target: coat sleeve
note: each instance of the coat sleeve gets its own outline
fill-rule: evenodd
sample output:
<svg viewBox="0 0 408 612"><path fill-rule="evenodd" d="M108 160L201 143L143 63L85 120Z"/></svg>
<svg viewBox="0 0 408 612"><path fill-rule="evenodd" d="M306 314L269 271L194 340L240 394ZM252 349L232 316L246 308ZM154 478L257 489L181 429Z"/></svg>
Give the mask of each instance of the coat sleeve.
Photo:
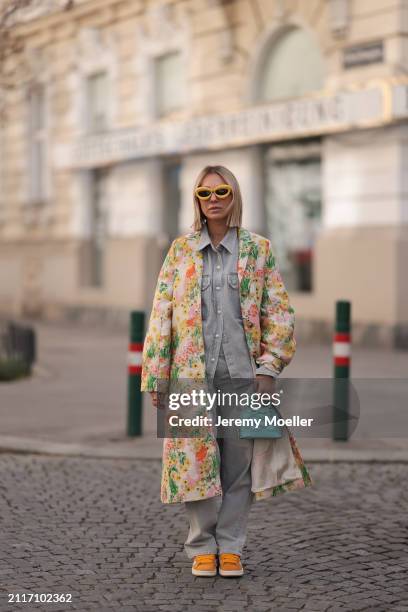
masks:
<svg viewBox="0 0 408 612"><path fill-rule="evenodd" d="M279 375L283 368L289 364L296 350L296 342L294 338L294 327L295 319L294 310L290 303L289 298L272 252L270 243L268 240L264 271L264 283L261 304L260 315L261 337L261 355L256 361L260 367L269 369L272 375Z"/></svg>
<svg viewBox="0 0 408 612"><path fill-rule="evenodd" d="M170 367L170 355L173 287L175 266L174 260L175 256L175 241L173 241L164 261L159 274L153 301L152 309L143 347L142 362L141 391L157 391L158 380L168 378Z"/></svg>

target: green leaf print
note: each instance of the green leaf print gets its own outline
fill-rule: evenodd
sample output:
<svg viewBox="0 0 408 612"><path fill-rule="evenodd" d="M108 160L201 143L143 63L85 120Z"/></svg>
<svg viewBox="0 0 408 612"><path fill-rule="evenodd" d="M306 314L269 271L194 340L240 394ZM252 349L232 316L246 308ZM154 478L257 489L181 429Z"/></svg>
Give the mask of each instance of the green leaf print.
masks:
<svg viewBox="0 0 408 612"><path fill-rule="evenodd" d="M305 465L303 464L301 467L302 476L305 483L307 483L311 482L310 474L309 473Z"/></svg>
<svg viewBox="0 0 408 612"><path fill-rule="evenodd" d="M271 269L273 269L275 265L275 259L272 253L270 251L267 257L265 264L266 268Z"/></svg>
<svg viewBox="0 0 408 612"><path fill-rule="evenodd" d="M241 291L242 295L244 295L248 294L250 285L250 281L249 277L245 277L242 279L241 286Z"/></svg>
<svg viewBox="0 0 408 612"><path fill-rule="evenodd" d="M166 282L162 281L161 281L159 285L159 293L165 293L167 291L168 287Z"/></svg>
<svg viewBox="0 0 408 612"><path fill-rule="evenodd" d="M178 487L173 479L169 475L169 484L172 497L176 495L178 491Z"/></svg>
<svg viewBox="0 0 408 612"><path fill-rule="evenodd" d="M156 354L156 345L152 343L149 347L146 354L148 358L154 358Z"/></svg>
<svg viewBox="0 0 408 612"><path fill-rule="evenodd" d="M202 332L202 331L199 326L196 326L194 329L193 333L193 337L199 338L201 336Z"/></svg>
<svg viewBox="0 0 408 612"><path fill-rule="evenodd" d="M170 357L170 347L168 343L166 343L166 344L160 351L160 357L164 359L166 359Z"/></svg>
<svg viewBox="0 0 408 612"><path fill-rule="evenodd" d="M180 337L178 333L179 332L175 332L174 336L172 338L172 345L175 349L179 346L180 342Z"/></svg>
<svg viewBox="0 0 408 612"><path fill-rule="evenodd" d="M147 380L147 387L149 391L151 391L155 390L156 380L157 382L157 377L153 375L149 374Z"/></svg>
<svg viewBox="0 0 408 612"><path fill-rule="evenodd" d="M171 378L172 380L176 380L179 378L180 366L172 364Z"/></svg>
<svg viewBox="0 0 408 612"><path fill-rule="evenodd" d="M214 454L211 459L212 462L211 469L208 475L209 479L209 480L213 480L216 478L219 468L219 460L216 454Z"/></svg>

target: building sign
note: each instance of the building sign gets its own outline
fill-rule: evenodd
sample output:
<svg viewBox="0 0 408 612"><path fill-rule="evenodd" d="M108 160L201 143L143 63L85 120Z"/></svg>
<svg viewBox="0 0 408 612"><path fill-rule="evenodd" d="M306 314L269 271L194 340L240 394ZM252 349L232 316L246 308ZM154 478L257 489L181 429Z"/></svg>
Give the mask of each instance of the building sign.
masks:
<svg viewBox="0 0 408 612"><path fill-rule="evenodd" d="M82 168L99 166L122 161L161 155L182 154L198 151L218 150L275 141L376 126L393 120L389 115L408 116L407 98L403 96L408 85L390 86L385 82L384 85L359 90L335 92L331 95L323 94L286 102L257 106L237 112L199 117L184 122L159 121L143 127L125 129L84 137L70 145L56 144L53 155L54 164L58 167ZM395 109L390 112L389 97L395 94L400 101Z"/></svg>
<svg viewBox="0 0 408 612"><path fill-rule="evenodd" d="M343 49L343 67L347 69L355 67L362 66L374 63L380 63L384 61L383 41L382 40L369 43L353 46Z"/></svg>

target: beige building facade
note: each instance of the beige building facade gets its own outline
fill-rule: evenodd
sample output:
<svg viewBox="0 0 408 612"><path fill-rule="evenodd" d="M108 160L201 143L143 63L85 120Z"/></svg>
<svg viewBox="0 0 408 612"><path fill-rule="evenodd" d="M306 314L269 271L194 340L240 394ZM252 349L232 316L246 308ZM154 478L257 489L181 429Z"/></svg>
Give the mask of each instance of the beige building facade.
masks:
<svg viewBox="0 0 408 612"><path fill-rule="evenodd" d="M408 3L403 0L308 0L304 2L277 0L78 0L70 10L33 10L15 29L24 41L24 50L7 63L17 86L1 94L6 117L0 129L0 314L110 321L127 326L130 310L148 310L161 261L172 239L190 228L193 219L192 188L201 166L215 162L229 167L237 175L244 197L244 226L270 238L296 312L298 337L313 341L331 338L336 299L351 299L354 343L408 348L408 76Z"/></svg>

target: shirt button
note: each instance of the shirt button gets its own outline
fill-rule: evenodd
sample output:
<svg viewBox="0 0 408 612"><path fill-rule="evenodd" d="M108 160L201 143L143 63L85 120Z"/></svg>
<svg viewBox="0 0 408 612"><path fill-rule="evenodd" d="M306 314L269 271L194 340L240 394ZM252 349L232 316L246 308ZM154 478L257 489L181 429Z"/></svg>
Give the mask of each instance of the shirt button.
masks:
<svg viewBox="0 0 408 612"><path fill-rule="evenodd" d="M215 335L215 338L219 338L219 334L217 332Z"/></svg>
<svg viewBox="0 0 408 612"><path fill-rule="evenodd" d="M220 290L220 286L216 286L216 290Z"/></svg>
<svg viewBox="0 0 408 612"><path fill-rule="evenodd" d="M217 314L221 314L222 310L221 312L221 309L218 309L217 312Z"/></svg>
<svg viewBox="0 0 408 612"><path fill-rule="evenodd" d="M216 268L218 270L220 270L221 266L219 265L217 265Z"/></svg>
<svg viewBox="0 0 408 612"><path fill-rule="evenodd" d="M215 359L213 356L211 359L211 362L214 362L215 360Z"/></svg>

